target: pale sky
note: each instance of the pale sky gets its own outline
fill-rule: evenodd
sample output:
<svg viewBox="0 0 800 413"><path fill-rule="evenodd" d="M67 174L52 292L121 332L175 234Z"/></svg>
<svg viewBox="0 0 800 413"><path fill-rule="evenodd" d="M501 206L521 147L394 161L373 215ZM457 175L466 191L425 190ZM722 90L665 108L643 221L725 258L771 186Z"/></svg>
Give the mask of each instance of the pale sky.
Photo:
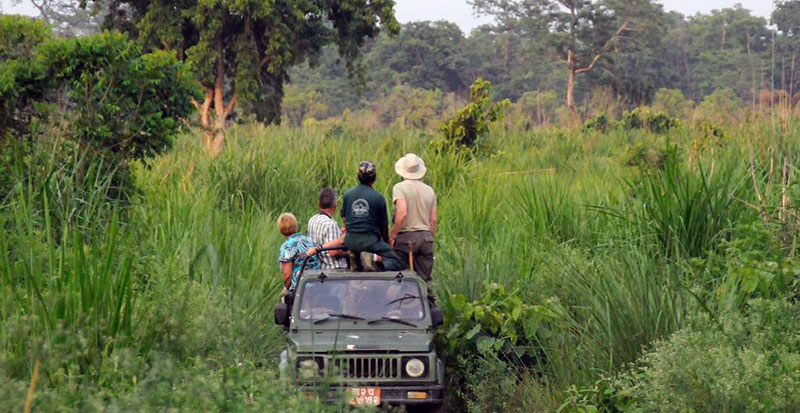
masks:
<svg viewBox="0 0 800 413"><path fill-rule="evenodd" d="M447 20L455 22L467 33L480 24L491 22L491 18L474 16L471 6L464 0L396 0L396 14L399 21L403 23L411 21L426 20ZM718 9L732 6L738 3L750 10L756 15L769 18L773 7L773 0L660 0L667 10L673 10L688 15L692 15L698 12L706 13L713 9ZM29 0L23 0L20 5L12 7L12 0L0 0L0 12L7 13L37 14L36 9L30 4Z"/></svg>

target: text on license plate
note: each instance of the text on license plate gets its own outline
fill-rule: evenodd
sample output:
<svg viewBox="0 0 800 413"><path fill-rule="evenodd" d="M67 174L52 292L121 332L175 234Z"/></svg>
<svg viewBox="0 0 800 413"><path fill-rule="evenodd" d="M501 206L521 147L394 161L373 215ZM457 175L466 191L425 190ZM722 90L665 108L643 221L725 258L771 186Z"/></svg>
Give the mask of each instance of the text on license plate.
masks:
<svg viewBox="0 0 800 413"><path fill-rule="evenodd" d="M360 388L348 388L347 391L348 403L352 405L376 405L374 406L380 405L381 389L376 387L364 387Z"/></svg>

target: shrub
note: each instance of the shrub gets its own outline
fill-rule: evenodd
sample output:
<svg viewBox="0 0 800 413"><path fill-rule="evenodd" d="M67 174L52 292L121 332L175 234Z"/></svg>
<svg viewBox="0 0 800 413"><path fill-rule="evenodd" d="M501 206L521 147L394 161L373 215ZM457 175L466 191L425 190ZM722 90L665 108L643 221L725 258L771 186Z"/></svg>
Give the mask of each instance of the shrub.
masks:
<svg viewBox="0 0 800 413"><path fill-rule="evenodd" d="M182 119L192 111L191 99L198 91L189 74L173 53L159 51L144 55L137 45L119 33L106 32L98 35L68 39L36 40L33 52L16 53L17 59L0 65L0 100L11 102L4 110L4 120L11 119L14 135L19 138L34 134L29 121L40 119L55 124L63 124L68 137L101 153L112 154L123 160L131 158L139 159L157 154L169 146L172 138L182 124ZM0 25L0 30L8 30L7 25ZM0 39L9 37L0 32Z"/></svg>
<svg viewBox="0 0 800 413"><path fill-rule="evenodd" d="M677 332L668 340L660 343L640 361L638 367L623 375L618 382L618 398L632 400L635 407L645 411L717 411L724 412L747 411L794 411L800 404L800 337L796 333L800 328L800 307L781 300L759 300L750 301L750 310L744 316L734 312L721 317L718 325L705 316L698 317L694 326Z"/></svg>
<svg viewBox="0 0 800 413"><path fill-rule="evenodd" d="M653 101L652 106L655 111L663 113L670 117L682 119L689 119L693 108L693 102L685 98L681 90L661 88L656 93Z"/></svg>
<svg viewBox="0 0 800 413"><path fill-rule="evenodd" d="M11 136L4 136L11 133L18 134L28 130L28 124L32 116L30 102L37 94L27 90L25 86L17 81L17 77L32 70L30 63L38 46L42 43L51 40L53 36L43 22L20 16L0 15L0 144Z"/></svg>
<svg viewBox="0 0 800 413"><path fill-rule="evenodd" d="M189 74L173 53L161 51L143 55L138 47L121 34L108 32L99 35L70 39L61 39L43 44L38 52L37 63L42 69L47 82L35 82L44 90L63 91L63 97L75 103L72 110L64 115L68 121L73 137L102 151L120 155L124 158L142 158L155 155L170 146L172 135L181 127L181 120L193 110L190 101L197 91Z"/></svg>
<svg viewBox="0 0 800 413"><path fill-rule="evenodd" d="M328 108L321 93L316 90L309 88L301 88L293 84L285 85L285 95L282 102L281 109L282 113L287 118L289 126L300 127L308 119L324 119L328 113Z"/></svg>
<svg viewBox="0 0 800 413"><path fill-rule="evenodd" d="M619 122L620 127L626 130L641 129L644 125L644 119L642 112L639 107L630 111L624 111Z"/></svg>
<svg viewBox="0 0 800 413"><path fill-rule="evenodd" d="M609 121L605 114L601 114L595 118L591 119L584 123L583 128L584 131L596 130L600 132L606 132L610 125Z"/></svg>
<svg viewBox="0 0 800 413"><path fill-rule="evenodd" d="M522 411L518 403L525 395L520 394L523 390L520 385L521 379L519 370L492 354L475 357L464 357L459 359L458 368L464 376L464 380L456 391L458 396L464 401L466 412L495 412Z"/></svg>
<svg viewBox="0 0 800 413"><path fill-rule="evenodd" d="M668 116L663 113L656 113L648 116L647 119L647 129L652 132L656 133L661 134L665 133L675 128L679 125L678 119L674 118Z"/></svg>
<svg viewBox="0 0 800 413"><path fill-rule="evenodd" d="M695 119L703 119L712 121L718 124L727 123L735 123L741 110L742 102L741 98L735 94L733 90L728 88L716 89L712 94L706 96L703 100L697 107L695 111Z"/></svg>
<svg viewBox="0 0 800 413"><path fill-rule="evenodd" d="M726 135L723 129L713 122L705 119L696 123L694 127L695 132L695 137L692 142L692 149L696 152L700 153L710 149L712 150L716 147L722 147L725 141Z"/></svg>
<svg viewBox="0 0 800 413"><path fill-rule="evenodd" d="M475 149L480 142L488 134L490 124L503 118L504 111L511 105L508 99L496 103L492 102L491 93L492 87L490 82L479 78L470 86L470 102L451 119L439 126L443 136L443 140L433 141L437 150L457 150L463 148Z"/></svg>
<svg viewBox="0 0 800 413"><path fill-rule="evenodd" d="M628 148L627 149L625 164L628 166L635 166L644 169L659 169L663 168L664 163L668 154L668 150L666 150L660 145L656 146L649 142L643 140Z"/></svg>
<svg viewBox="0 0 800 413"><path fill-rule="evenodd" d="M501 284L484 282L482 298L469 303L464 296L459 295L451 298L444 309L447 318L446 349L448 355L467 354L478 354L486 356L500 354L504 359L518 361L524 364L530 364L540 357L538 346L534 345L539 329L551 322L559 319L563 310L556 300L543 305L533 305L525 303L515 294L509 294Z"/></svg>

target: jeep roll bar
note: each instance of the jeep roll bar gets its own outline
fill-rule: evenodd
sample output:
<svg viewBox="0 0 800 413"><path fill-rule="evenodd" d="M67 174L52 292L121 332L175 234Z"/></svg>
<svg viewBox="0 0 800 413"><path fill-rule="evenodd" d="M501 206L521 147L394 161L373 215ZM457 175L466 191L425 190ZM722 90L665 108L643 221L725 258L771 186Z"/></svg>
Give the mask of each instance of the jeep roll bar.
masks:
<svg viewBox="0 0 800 413"><path fill-rule="evenodd" d="M337 247L321 248L313 256L319 255L319 253L328 251L341 250L346 250L346 247L342 246ZM306 256L303 260L300 270L298 274L298 280L303 277L304 272L307 262L310 257Z"/></svg>
<svg viewBox="0 0 800 413"><path fill-rule="evenodd" d="M291 307L294 301L295 295L295 287L289 289L284 299L285 303ZM307 256L303 259L298 275L298 282L303 276L309 256ZM336 247L322 248L318 250L316 254L311 256L315 256L322 252L328 251L339 250L346 250L346 247L342 246ZM324 273L320 275L324 277Z"/></svg>

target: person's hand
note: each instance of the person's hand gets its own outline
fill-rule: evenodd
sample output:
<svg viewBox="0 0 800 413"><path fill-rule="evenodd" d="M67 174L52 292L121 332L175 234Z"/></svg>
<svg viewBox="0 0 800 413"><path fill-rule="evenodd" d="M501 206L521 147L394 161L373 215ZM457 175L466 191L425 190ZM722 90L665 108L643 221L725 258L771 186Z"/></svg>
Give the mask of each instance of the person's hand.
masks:
<svg viewBox="0 0 800 413"><path fill-rule="evenodd" d="M390 236L389 241L389 245L393 248L394 248L396 240L396 238L392 236Z"/></svg>
<svg viewBox="0 0 800 413"><path fill-rule="evenodd" d="M317 248L315 247L311 247L313 248L309 248L306 253L307 257L311 257L317 254Z"/></svg>

